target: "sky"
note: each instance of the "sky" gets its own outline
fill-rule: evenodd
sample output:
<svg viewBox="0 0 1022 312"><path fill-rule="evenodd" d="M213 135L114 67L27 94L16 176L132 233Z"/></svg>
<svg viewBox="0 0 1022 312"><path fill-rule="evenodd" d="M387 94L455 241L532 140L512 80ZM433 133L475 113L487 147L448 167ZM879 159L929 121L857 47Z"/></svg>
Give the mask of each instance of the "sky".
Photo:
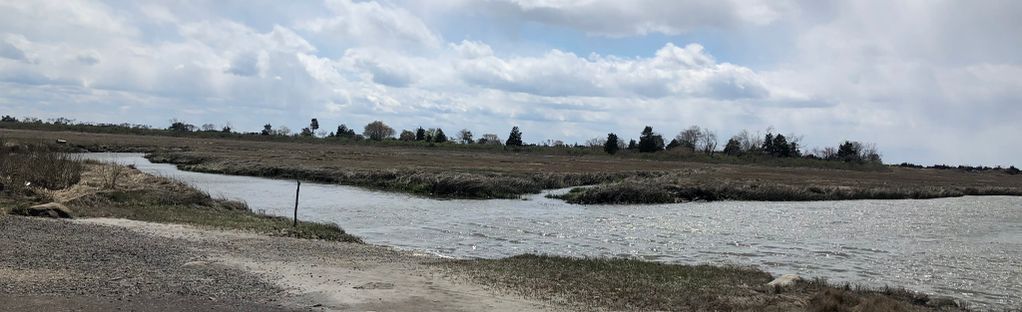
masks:
<svg viewBox="0 0 1022 312"><path fill-rule="evenodd" d="M238 131L258 131L265 123L299 130L315 117L327 131L342 123L357 129L377 119L399 130L438 127L452 134L466 127L478 136L492 132L504 139L512 126L520 126L526 143L552 139L578 143L613 132L624 138L636 138L646 124L668 138L693 125L712 129L723 142L743 129L764 135L767 130L800 136L807 150L851 140L876 143L887 163L1022 165L1022 17L1022 1L756 0L631 0L472 0L278 1L242 0L200 1L41 1L0 0L0 114L110 123L128 122L166 127L172 118L195 124L231 125Z"/></svg>

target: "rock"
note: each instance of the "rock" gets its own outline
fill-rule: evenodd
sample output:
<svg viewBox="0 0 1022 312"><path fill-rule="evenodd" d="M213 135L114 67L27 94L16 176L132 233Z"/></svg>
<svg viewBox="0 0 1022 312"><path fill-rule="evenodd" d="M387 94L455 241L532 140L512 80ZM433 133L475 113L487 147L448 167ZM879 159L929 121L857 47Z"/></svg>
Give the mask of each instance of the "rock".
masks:
<svg viewBox="0 0 1022 312"><path fill-rule="evenodd" d="M45 204L28 207L25 212L29 216L44 217L55 218L73 218L72 213L70 209L64 205L59 203L54 202L52 203Z"/></svg>
<svg viewBox="0 0 1022 312"><path fill-rule="evenodd" d="M208 262L206 261L197 260L199 261L191 261L183 264L182 267L196 267L205 266L211 263Z"/></svg>
<svg viewBox="0 0 1022 312"><path fill-rule="evenodd" d="M799 276L795 274L785 274L775 279L767 284L768 286L779 287L785 287L790 286L802 281L803 279Z"/></svg>
<svg viewBox="0 0 1022 312"><path fill-rule="evenodd" d="M63 139L57 139L56 142L58 144L67 144L68 142L67 140Z"/></svg>

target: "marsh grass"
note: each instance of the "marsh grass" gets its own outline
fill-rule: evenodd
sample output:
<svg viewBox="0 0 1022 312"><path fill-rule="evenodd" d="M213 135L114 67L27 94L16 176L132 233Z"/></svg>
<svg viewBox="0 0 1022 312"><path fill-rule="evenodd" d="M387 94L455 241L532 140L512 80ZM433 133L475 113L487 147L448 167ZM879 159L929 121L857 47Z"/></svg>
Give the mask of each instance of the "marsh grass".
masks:
<svg viewBox="0 0 1022 312"><path fill-rule="evenodd" d="M679 179L631 179L626 181L585 188L577 188L565 194L551 197L562 199L570 203L581 204L654 204L701 201L739 200L744 201L811 201L834 200L883 199L925 199L970 196L1007 195L1022 196L1022 189L1009 187L936 185L927 186L885 185L856 185L844 186L826 185L769 183L757 181L707 181L696 183Z"/></svg>
<svg viewBox="0 0 1022 312"><path fill-rule="evenodd" d="M146 174L133 168L82 160L77 156L54 151L40 147L32 147L3 145L0 161L0 178L5 185L23 185L18 189L6 188L0 195L0 217L14 211L22 211L30 205L52 202L60 202L70 207L75 217L109 217L151 222L188 224L218 228L251 231L267 235L361 243L360 239L347 233L337 225L298 221L297 227L292 226L292 219L265 215L252 212L245 203L214 197L178 181ZM25 188L23 181L31 182L31 186Z"/></svg>
<svg viewBox="0 0 1022 312"><path fill-rule="evenodd" d="M263 163L236 160L228 161L195 156L184 153L164 153L147 154L146 158L155 163L167 163L176 164L179 169L198 172L286 179L299 179L306 181L357 186L380 190L400 192L439 198L486 199L504 199L517 198L525 194L534 194L546 189L551 189L619 181L627 177L645 177L661 175L653 172L617 172L513 174L497 172L450 172L415 169L350 169L338 170L280 165L267 165Z"/></svg>
<svg viewBox="0 0 1022 312"><path fill-rule="evenodd" d="M442 263L452 269L466 273L470 280L521 296L553 300L583 310L638 311L790 311L795 310L824 311L893 311L960 310L953 301L937 300L921 294L894 288L872 289L847 285L843 287L834 286L821 279L814 280L785 288L774 288L765 285L773 279L770 274L751 267L667 264L626 259L589 259L534 255L522 255L508 258L492 260L464 260Z"/></svg>
<svg viewBox="0 0 1022 312"><path fill-rule="evenodd" d="M125 177L119 187L107 188L106 181L102 181L103 187L100 191L76 198L68 203L79 217L99 217L120 218L150 222L188 224L226 229L245 230L267 235L361 243L359 238L346 233L338 225L299 221L298 226L293 228L291 219L254 213L242 202L212 197L207 193L197 190L179 182L160 177L148 176L140 180L129 176L144 174L127 168L113 169ZM144 183L151 186L138 187L137 183ZM100 167L121 167L114 165L100 165ZM100 177L109 178L109 174L99 174Z"/></svg>
<svg viewBox="0 0 1022 312"><path fill-rule="evenodd" d="M24 145L14 144L0 138L0 191L10 196L25 196L28 188L34 187L52 190L65 188L79 182L84 168L84 163L79 155L66 153L44 145Z"/></svg>

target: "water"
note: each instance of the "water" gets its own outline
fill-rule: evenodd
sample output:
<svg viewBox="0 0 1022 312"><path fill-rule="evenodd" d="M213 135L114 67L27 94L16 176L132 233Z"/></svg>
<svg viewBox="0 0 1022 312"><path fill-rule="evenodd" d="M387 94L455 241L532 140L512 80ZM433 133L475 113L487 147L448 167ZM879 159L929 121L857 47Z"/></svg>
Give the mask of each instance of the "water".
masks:
<svg viewBox="0 0 1022 312"><path fill-rule="evenodd" d="M815 202L723 202L652 205L582 206L534 195L518 200L441 200L334 185L302 183L300 220L333 222L370 243L430 252L443 256L462 258L493 258L529 253L581 256L631 257L664 262L756 265L774 274L790 273L873 286L889 285L968 300L976 309L1022 307L1022 197L970 197L930 200L878 200ZM185 172L165 164L152 164L138 154L88 154L87 158L135 165L143 171L183 181L214 195L246 201L253 210L289 217L293 214L295 181Z"/></svg>

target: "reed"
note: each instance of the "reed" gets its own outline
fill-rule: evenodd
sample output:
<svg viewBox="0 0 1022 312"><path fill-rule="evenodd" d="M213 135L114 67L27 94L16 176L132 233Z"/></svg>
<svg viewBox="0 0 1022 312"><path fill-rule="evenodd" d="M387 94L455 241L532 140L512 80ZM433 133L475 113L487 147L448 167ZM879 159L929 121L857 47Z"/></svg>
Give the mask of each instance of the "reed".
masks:
<svg viewBox="0 0 1022 312"><path fill-rule="evenodd" d="M52 147L41 145L22 145L10 143L0 137L0 191L8 195L24 195L29 188L41 188L51 190L56 190L66 188L78 183L84 169L84 162L79 155L59 151Z"/></svg>

